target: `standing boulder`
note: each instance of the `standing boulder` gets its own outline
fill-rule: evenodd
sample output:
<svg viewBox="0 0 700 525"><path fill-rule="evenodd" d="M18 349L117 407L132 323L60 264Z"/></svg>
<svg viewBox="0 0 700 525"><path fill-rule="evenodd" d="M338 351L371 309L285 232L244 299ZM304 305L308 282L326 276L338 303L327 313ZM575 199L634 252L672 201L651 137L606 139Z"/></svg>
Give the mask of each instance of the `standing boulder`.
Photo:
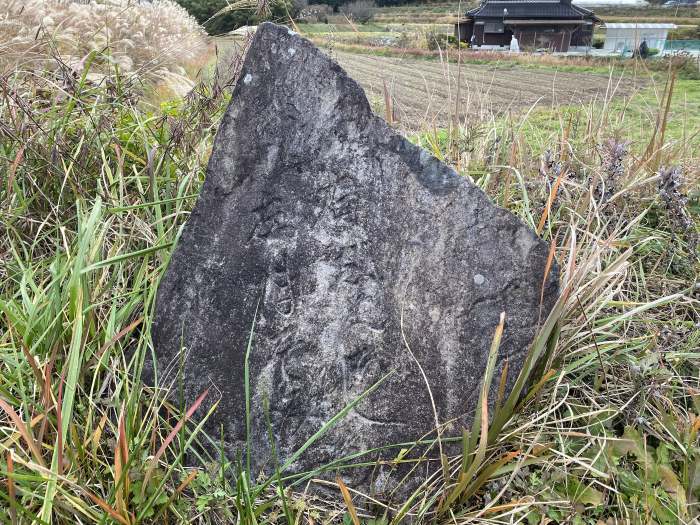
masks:
<svg viewBox="0 0 700 525"><path fill-rule="evenodd" d="M379 387L350 410L330 431L289 465L291 473L312 470L349 455L387 445L414 441L434 431L437 417L446 434L459 434L473 412L495 328L503 311L506 321L496 376L507 357L511 385L539 325L551 309L558 292L556 270L543 283L549 247L513 214L492 204L480 189L420 148L405 140L372 112L362 89L330 58L288 28L267 23L260 26L250 46L229 107L218 130L204 185L158 290L153 336L160 374L175 378L181 362L186 400L190 401L207 388L221 402L207 426L217 439L222 425L228 453L233 457L250 441L254 474L274 471L268 428L282 464L327 422L391 371ZM363 488L375 476L383 488L392 469L364 469L343 476ZM250 435L246 431L245 356L252 325L255 331L249 359ZM362 460L397 456L395 449Z"/></svg>

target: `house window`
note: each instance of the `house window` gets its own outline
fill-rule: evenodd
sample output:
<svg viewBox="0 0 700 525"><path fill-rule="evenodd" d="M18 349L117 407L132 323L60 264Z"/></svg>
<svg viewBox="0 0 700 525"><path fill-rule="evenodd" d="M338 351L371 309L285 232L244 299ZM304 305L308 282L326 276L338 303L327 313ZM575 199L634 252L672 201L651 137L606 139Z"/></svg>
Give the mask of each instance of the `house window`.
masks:
<svg viewBox="0 0 700 525"><path fill-rule="evenodd" d="M489 23L485 23L484 32L487 33L504 33L504 24L501 22L487 22Z"/></svg>

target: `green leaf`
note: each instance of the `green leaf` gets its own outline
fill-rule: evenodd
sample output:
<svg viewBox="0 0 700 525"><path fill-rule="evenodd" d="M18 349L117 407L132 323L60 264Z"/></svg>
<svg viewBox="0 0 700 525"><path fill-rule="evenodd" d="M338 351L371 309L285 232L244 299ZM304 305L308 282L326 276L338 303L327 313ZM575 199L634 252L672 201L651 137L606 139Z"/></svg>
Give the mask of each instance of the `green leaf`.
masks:
<svg viewBox="0 0 700 525"><path fill-rule="evenodd" d="M676 508L673 510L683 516L687 516L687 503L685 490L678 478L671 468L664 466L660 466L658 470L661 480L661 485L667 493L672 502L676 502Z"/></svg>
<svg viewBox="0 0 700 525"><path fill-rule="evenodd" d="M541 515L538 511L534 510L532 510L527 514L526 518L528 525L539 525L541 522Z"/></svg>
<svg viewBox="0 0 700 525"><path fill-rule="evenodd" d="M641 468L646 472L650 472L655 470L655 462L649 452L650 447L644 443L644 439L637 429L631 426L627 426L621 439L614 441L611 448L613 455L620 458L629 454L635 457Z"/></svg>
<svg viewBox="0 0 700 525"><path fill-rule="evenodd" d="M341 420L358 404L376 390L377 390L382 383L396 372L392 370L381 378L373 385L355 399L349 403L340 411L329 420L296 451L284 464L281 468L282 472L287 469L314 443L318 440L337 424Z"/></svg>
<svg viewBox="0 0 700 525"><path fill-rule="evenodd" d="M162 244L120 255L100 261L82 269L82 273L87 273L116 263L125 261L129 259L142 257L158 251L171 248L174 244L174 241Z"/></svg>
<svg viewBox="0 0 700 525"><path fill-rule="evenodd" d="M567 495L573 503L585 505L596 506L603 505L604 497L602 493L590 485L586 485L573 476L569 476L567 483L566 491Z"/></svg>

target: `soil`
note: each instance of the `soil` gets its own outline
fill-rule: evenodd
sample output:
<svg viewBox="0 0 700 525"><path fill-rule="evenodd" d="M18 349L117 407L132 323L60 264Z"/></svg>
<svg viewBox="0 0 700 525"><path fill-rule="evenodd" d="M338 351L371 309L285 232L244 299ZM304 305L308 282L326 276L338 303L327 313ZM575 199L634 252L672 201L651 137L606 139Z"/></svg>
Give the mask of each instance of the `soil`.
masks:
<svg viewBox="0 0 700 525"><path fill-rule="evenodd" d="M385 100L385 85L392 98L395 123L404 130L413 131L447 127L456 114L461 122L469 118L487 118L508 113L520 113L534 106L563 106L587 104L630 93L634 87L631 79L587 72L570 72L514 66L506 68L486 65L450 63L412 58L401 58L363 55L331 50L331 55L365 90L374 110L386 117Z"/></svg>

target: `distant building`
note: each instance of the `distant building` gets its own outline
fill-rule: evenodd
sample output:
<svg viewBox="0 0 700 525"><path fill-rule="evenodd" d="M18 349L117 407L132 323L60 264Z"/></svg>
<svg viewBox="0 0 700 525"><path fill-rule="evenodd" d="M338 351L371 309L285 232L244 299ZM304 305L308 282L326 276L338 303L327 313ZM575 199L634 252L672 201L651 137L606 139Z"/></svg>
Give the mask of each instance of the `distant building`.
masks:
<svg viewBox="0 0 700 525"><path fill-rule="evenodd" d="M648 47L663 52L665 47L669 30L678 28L675 24L667 23L605 23L606 31L604 47L607 52L625 54L632 53L637 50L644 40Z"/></svg>
<svg viewBox="0 0 700 525"><path fill-rule="evenodd" d="M483 48L508 48L513 35L518 40L521 48L545 49L560 52L590 50L594 26L601 21L589 10L572 4L571 0L484 0L479 7L466 12L465 17L455 25L455 36L461 40Z"/></svg>

